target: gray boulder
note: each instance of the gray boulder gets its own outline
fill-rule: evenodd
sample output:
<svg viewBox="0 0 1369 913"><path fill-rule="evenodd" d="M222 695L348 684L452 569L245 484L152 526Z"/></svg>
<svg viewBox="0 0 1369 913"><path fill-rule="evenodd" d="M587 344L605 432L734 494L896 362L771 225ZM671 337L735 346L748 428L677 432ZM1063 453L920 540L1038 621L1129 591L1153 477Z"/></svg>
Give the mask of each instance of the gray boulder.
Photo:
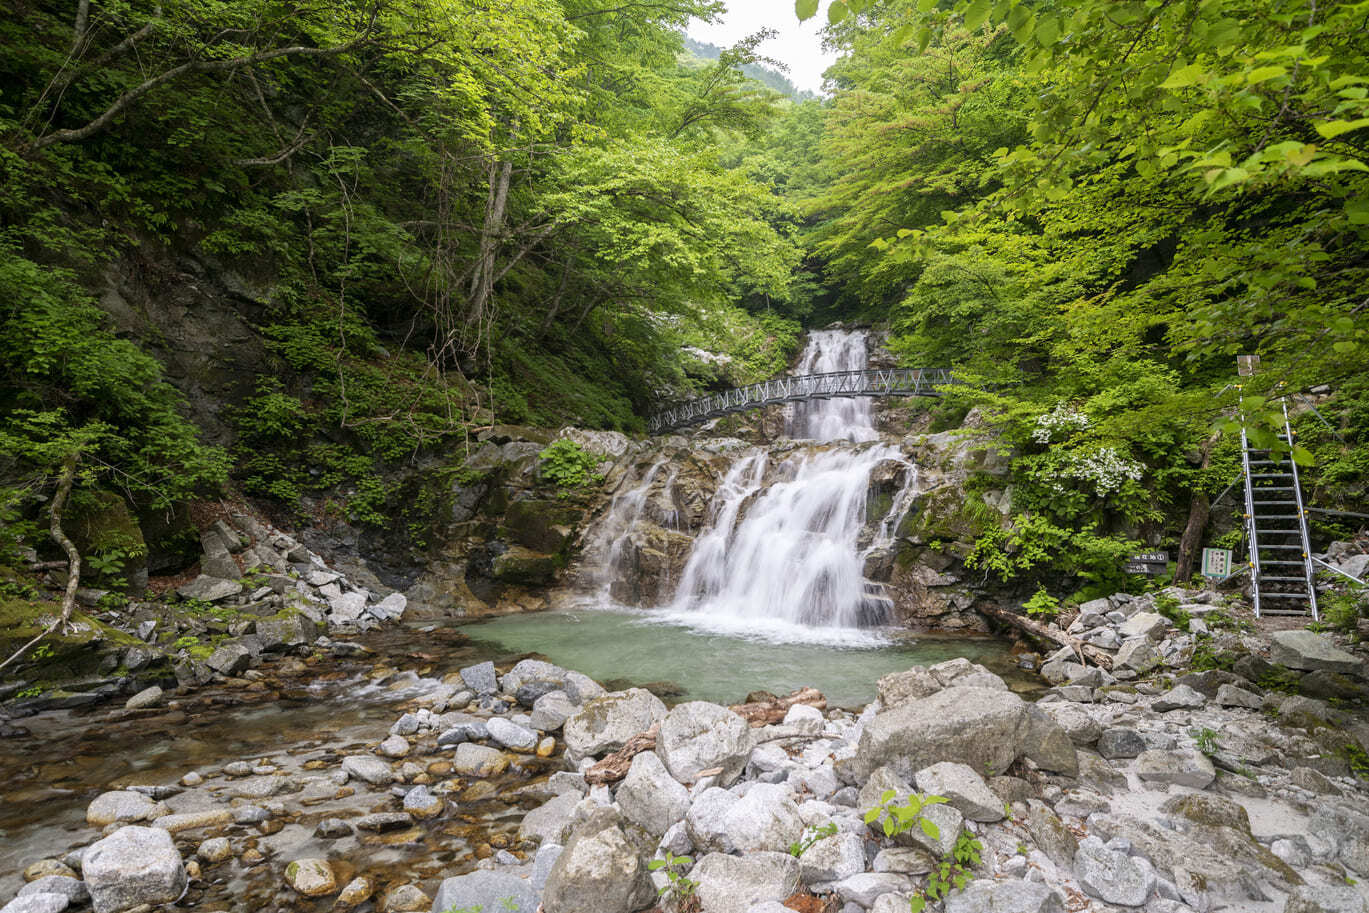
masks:
<svg viewBox="0 0 1369 913"><path fill-rule="evenodd" d="M618 826L592 823L582 831L576 830L548 874L542 901L544 913L630 913L649 904L656 894L647 870L647 862Z"/></svg>
<svg viewBox="0 0 1369 913"><path fill-rule="evenodd" d="M1210 760L1200 752L1184 749L1171 750L1150 750L1143 752L1137 757L1136 772L1142 780L1180 785L1200 789L1206 788L1216 778L1215 770Z"/></svg>
<svg viewBox="0 0 1369 913"><path fill-rule="evenodd" d="M478 870L468 874L446 879L441 883L433 902L431 913L447 913L455 909L480 909L502 913L536 913L539 903L538 894L532 882L511 872Z"/></svg>
<svg viewBox="0 0 1369 913"><path fill-rule="evenodd" d="M1036 705L1064 730L1066 734L1075 745L1087 745L1097 740L1104 728L1091 715L1076 703L1065 701L1055 701Z"/></svg>
<svg viewBox="0 0 1369 913"><path fill-rule="evenodd" d="M938 761L956 761L993 775L1001 773L1017 758L1019 737L1026 726L1026 705L1017 695L996 689L951 687L923 699L907 702L878 713L863 728L854 761L856 777L861 780L878 767L888 765L904 778Z"/></svg>
<svg viewBox="0 0 1369 913"><path fill-rule="evenodd" d="M657 752L674 778L684 783L695 783L703 770L723 768L718 781L726 786L736 780L744 768L752 748L749 726L743 718L730 710L712 703L696 701L680 704L671 710L662 724L657 743Z"/></svg>
<svg viewBox="0 0 1369 913"><path fill-rule="evenodd" d="M1369 905L1362 894L1353 887L1346 885L1303 885L1293 889L1287 899L1283 913L1369 913Z"/></svg>
<svg viewBox="0 0 1369 913"><path fill-rule="evenodd" d="M1155 613L1141 612L1134 615L1121 624L1118 629L1119 635L1125 640L1137 637L1145 637L1156 641L1161 640L1170 624L1169 620L1163 616Z"/></svg>
<svg viewBox="0 0 1369 913"><path fill-rule="evenodd" d="M1124 641L1114 656L1114 672L1129 671L1142 675L1159 665L1162 659L1150 639L1146 637L1138 637Z"/></svg>
<svg viewBox="0 0 1369 913"><path fill-rule="evenodd" d="M184 865L168 831L157 828L128 826L91 845L82 856L82 875L97 913L113 913L141 904L166 904L178 900L187 888L187 877Z"/></svg>
<svg viewBox="0 0 1369 913"><path fill-rule="evenodd" d="M1110 760L1136 757L1146 750L1146 742L1140 734L1134 730L1120 727L1116 727L1105 730L1099 737L1097 748L1099 753L1102 757Z"/></svg>
<svg viewBox="0 0 1369 913"><path fill-rule="evenodd" d="M555 797L525 815L519 830L519 839L529 839L542 845L563 844L568 836L571 828L575 809L580 800L580 796L573 793L566 793Z"/></svg>
<svg viewBox="0 0 1369 913"><path fill-rule="evenodd" d="M641 827L658 839L674 824L683 820L690 807L689 791L672 777L656 753L648 751L636 755L633 759L628 773L616 792L616 800L625 818Z"/></svg>
<svg viewBox="0 0 1369 913"><path fill-rule="evenodd" d="M86 814L87 823L96 827L103 827L112 823L129 823L153 819L167 813L166 806L141 793L128 790L114 790L100 794L89 804Z"/></svg>
<svg viewBox="0 0 1369 913"><path fill-rule="evenodd" d="M733 849L727 836L725 822L727 813L740 800L736 795L719 787L709 787L695 798L685 818L686 831L691 841L701 850L714 850L726 853Z"/></svg>
<svg viewBox="0 0 1369 913"><path fill-rule="evenodd" d="M348 775L364 781L372 785L384 786L394 781L395 776L390 764L373 756L348 756L343 759L342 768Z"/></svg>
<svg viewBox="0 0 1369 913"><path fill-rule="evenodd" d="M1202 707L1206 702L1205 695L1186 685L1181 684L1173 688L1153 701L1152 708L1158 712L1166 712L1178 709L1196 709Z"/></svg>
<svg viewBox="0 0 1369 913"><path fill-rule="evenodd" d="M852 903L863 909L870 909L879 897L890 894L903 894L912 890L912 881L905 876L893 873L862 872L837 882L830 887L847 903Z"/></svg>
<svg viewBox="0 0 1369 913"><path fill-rule="evenodd" d="M932 673L922 666L915 666L905 671L888 674L878 680L877 689L880 705L886 710L910 701L928 697L943 689L943 685Z"/></svg>
<svg viewBox="0 0 1369 913"><path fill-rule="evenodd" d="M1302 629L1276 632L1271 635L1270 654L1272 662L1296 669L1310 671L1322 670L1343 673L1360 673L1363 665L1357 657L1339 648L1325 635Z"/></svg>
<svg viewBox="0 0 1369 913"><path fill-rule="evenodd" d="M728 809L723 818L724 831L731 846L744 853L763 851L783 852L803 835L804 825L797 806L790 798L789 790L781 785L754 783L746 794Z"/></svg>
<svg viewBox="0 0 1369 913"><path fill-rule="evenodd" d="M964 890L952 893L946 900L944 906L945 913L1064 913L1064 908L1055 892L1042 883L1016 880L998 881L991 879L976 879L965 886Z"/></svg>
<svg viewBox="0 0 1369 913"><path fill-rule="evenodd" d="M633 736L666 719L667 711L663 701L642 688L633 688L626 691L610 693L588 701L581 710L564 722L563 733L567 756L572 760L595 756L621 748Z"/></svg>
<svg viewBox="0 0 1369 913"><path fill-rule="evenodd" d="M1016 754L1030 760L1041 768L1071 777L1078 776L1077 752L1073 742L1063 728L1059 725L1036 704L1028 704L1026 708L1026 725L1019 735Z"/></svg>
<svg viewBox="0 0 1369 913"><path fill-rule="evenodd" d="M539 740L538 733L528 728L499 717L493 717L486 724L490 735L495 741L507 748L517 751L529 752L535 749Z"/></svg>
<svg viewBox="0 0 1369 913"><path fill-rule="evenodd" d="M487 662L461 669L459 673L467 688L482 696L494 694L498 689L497 678L493 663Z"/></svg>
<svg viewBox="0 0 1369 913"><path fill-rule="evenodd" d="M193 599L205 602L217 602L239 594L244 590L242 584L236 580L224 579L201 574L194 580L178 588L177 593L184 599Z"/></svg>
<svg viewBox="0 0 1369 913"><path fill-rule="evenodd" d="M523 686L533 682L550 683L557 689L562 687L566 679L566 670L551 663L538 660L526 659L520 661L507 673L500 678L500 686L505 693L516 694Z"/></svg>
<svg viewBox="0 0 1369 913"><path fill-rule="evenodd" d="M1081 841L1074 862L1075 875L1086 893L1105 902L1134 907L1142 905L1155 887L1156 879L1150 866L1122 853L1109 849L1098 837L1090 836Z"/></svg>
<svg viewBox="0 0 1369 913"><path fill-rule="evenodd" d="M842 832L813 843L799 858L802 882L809 885L828 882L836 882L864 871L866 862L863 841L858 834L851 832Z"/></svg>
<svg viewBox="0 0 1369 913"><path fill-rule="evenodd" d="M453 770L459 775L478 778L486 778L495 776L507 769L508 762L503 753L494 748L469 742L465 742L457 746L453 759Z"/></svg>
<svg viewBox="0 0 1369 913"><path fill-rule="evenodd" d="M0 909L0 913L61 913L72 904L67 895L56 893L33 893L25 894L21 893Z"/></svg>
<svg viewBox="0 0 1369 913"><path fill-rule="evenodd" d="M796 892L800 881L800 862L787 853L759 852L742 857L713 853L702 858L688 876L697 883L696 892L700 900L703 913L747 913L753 905L769 901L783 901ZM549 909L546 913L558 913Z"/></svg>
<svg viewBox="0 0 1369 913"><path fill-rule="evenodd" d="M18 892L18 897L45 894L62 896L72 904L82 904L89 900L89 893L84 883L78 879L59 875L49 875L37 879L24 885Z"/></svg>
<svg viewBox="0 0 1369 913"><path fill-rule="evenodd" d="M1004 816L1004 803L992 792L979 774L967 765L953 762L941 762L918 771L915 776L915 784L920 792L944 797L970 821L991 822L1001 820Z"/></svg>
<svg viewBox="0 0 1369 913"><path fill-rule="evenodd" d="M554 690L537 698L532 707L531 724L533 728L543 732L552 732L561 728L567 719L575 713L578 708L564 691Z"/></svg>
<svg viewBox="0 0 1369 913"><path fill-rule="evenodd" d="M1215 698L1217 705L1225 707L1236 707L1259 710L1263 704L1263 700L1259 695L1231 684L1221 684L1218 689Z"/></svg>

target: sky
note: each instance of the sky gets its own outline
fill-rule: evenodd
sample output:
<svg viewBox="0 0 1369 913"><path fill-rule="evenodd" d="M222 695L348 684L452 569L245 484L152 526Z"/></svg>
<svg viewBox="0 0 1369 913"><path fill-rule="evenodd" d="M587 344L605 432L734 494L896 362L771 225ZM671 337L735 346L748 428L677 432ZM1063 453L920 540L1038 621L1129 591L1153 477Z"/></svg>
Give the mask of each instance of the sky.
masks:
<svg viewBox="0 0 1369 913"><path fill-rule="evenodd" d="M821 90L822 73L835 59L836 55L822 50L818 34L822 24L826 22L826 2L822 3L818 15L801 24L796 19L793 0L728 0L728 8L719 21L711 24L692 19L687 31L692 38L726 48L748 35L767 27L775 29L779 34L758 49L763 54L788 64L788 77L798 88L817 92Z"/></svg>

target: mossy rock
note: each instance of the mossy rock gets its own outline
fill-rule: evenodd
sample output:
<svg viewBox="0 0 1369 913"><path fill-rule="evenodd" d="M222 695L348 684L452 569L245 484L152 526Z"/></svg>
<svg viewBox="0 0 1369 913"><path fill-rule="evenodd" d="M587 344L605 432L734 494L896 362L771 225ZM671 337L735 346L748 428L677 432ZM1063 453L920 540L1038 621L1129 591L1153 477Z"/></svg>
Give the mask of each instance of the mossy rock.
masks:
<svg viewBox="0 0 1369 913"><path fill-rule="evenodd" d="M519 545L535 551L550 553L561 552L569 543L582 513L579 508L559 501L529 499L511 502L504 513L504 525L500 532L503 537Z"/></svg>
<svg viewBox="0 0 1369 913"><path fill-rule="evenodd" d="M557 571L563 563L557 555L540 553L515 545L507 551L495 557L492 563L492 576L501 583L534 586L545 585L552 582Z"/></svg>
<svg viewBox="0 0 1369 913"><path fill-rule="evenodd" d="M113 575L130 582L146 579L148 550L142 531L127 502L119 494L103 491L87 491L74 494L62 525L84 559L88 560L93 557L116 558L122 562L122 568Z"/></svg>
<svg viewBox="0 0 1369 913"><path fill-rule="evenodd" d="M112 627L79 610L73 612L69 632L54 632L30 648L25 659L20 661L25 678L53 681L88 673L94 670L106 650L142 644L136 637ZM47 628L60 614L59 603L8 598L0 598L0 653L7 657L22 647ZM15 667L6 670L12 673Z"/></svg>
<svg viewBox="0 0 1369 913"><path fill-rule="evenodd" d="M899 526L898 536L919 544L937 540L972 542L988 532L998 514L975 495L968 494L956 486L944 486L926 493L918 498Z"/></svg>

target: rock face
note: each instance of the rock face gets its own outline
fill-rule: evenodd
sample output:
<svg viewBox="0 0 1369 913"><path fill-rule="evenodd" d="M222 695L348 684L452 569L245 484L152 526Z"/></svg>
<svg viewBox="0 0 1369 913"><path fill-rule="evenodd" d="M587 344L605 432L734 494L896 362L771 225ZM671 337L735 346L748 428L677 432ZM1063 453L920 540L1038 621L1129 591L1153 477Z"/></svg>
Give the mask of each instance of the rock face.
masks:
<svg viewBox="0 0 1369 913"><path fill-rule="evenodd" d="M82 873L96 913L115 913L140 904L166 904L179 899L187 885L186 870L169 832L158 828L128 826L88 847L82 859Z"/></svg>
<svg viewBox="0 0 1369 913"><path fill-rule="evenodd" d="M800 862L786 853L758 852L739 857L715 853L707 855L697 863L690 876L697 884L697 894L702 906L702 913L747 913L753 905L768 901L781 902L797 891L800 878Z"/></svg>
<svg viewBox="0 0 1369 913"><path fill-rule="evenodd" d="M572 760L594 756L620 748L633 736L664 720L667 715L665 704L654 695L640 687L621 692L614 692L588 701L581 710L565 722L563 732L567 753Z"/></svg>
<svg viewBox="0 0 1369 913"><path fill-rule="evenodd" d="M633 759L628 774L617 791L616 800L626 818L656 837L660 837L674 824L682 820L689 809L689 794L687 789L672 777L656 753L647 751L637 755Z"/></svg>
<svg viewBox="0 0 1369 913"><path fill-rule="evenodd" d="M1363 665L1358 658L1340 649L1325 635L1306 630L1289 630L1277 632L1271 635L1270 654L1272 662L1296 669L1311 671L1321 670L1343 673L1359 673Z"/></svg>
<svg viewBox="0 0 1369 913"><path fill-rule="evenodd" d="M719 780L724 786L732 783L742 772L751 750L750 730L745 720L736 713L712 703L702 702L686 702L671 710L662 725L657 743L657 751L673 778L684 783L692 783L698 780L702 771L722 767Z"/></svg>

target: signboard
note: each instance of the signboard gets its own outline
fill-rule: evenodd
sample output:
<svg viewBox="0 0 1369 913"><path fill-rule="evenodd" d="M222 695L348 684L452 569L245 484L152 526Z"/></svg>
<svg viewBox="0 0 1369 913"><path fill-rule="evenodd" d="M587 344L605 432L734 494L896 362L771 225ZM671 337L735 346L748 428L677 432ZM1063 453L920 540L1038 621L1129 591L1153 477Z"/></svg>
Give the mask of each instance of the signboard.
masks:
<svg viewBox="0 0 1369 913"><path fill-rule="evenodd" d="M1160 575L1166 572L1169 557L1166 551L1138 553L1128 558L1124 565L1123 570L1127 573L1153 575Z"/></svg>
<svg viewBox="0 0 1369 913"><path fill-rule="evenodd" d="M1201 572L1203 576L1211 578L1224 578L1230 575L1233 563L1233 551L1228 549L1205 548L1202 557Z"/></svg>

